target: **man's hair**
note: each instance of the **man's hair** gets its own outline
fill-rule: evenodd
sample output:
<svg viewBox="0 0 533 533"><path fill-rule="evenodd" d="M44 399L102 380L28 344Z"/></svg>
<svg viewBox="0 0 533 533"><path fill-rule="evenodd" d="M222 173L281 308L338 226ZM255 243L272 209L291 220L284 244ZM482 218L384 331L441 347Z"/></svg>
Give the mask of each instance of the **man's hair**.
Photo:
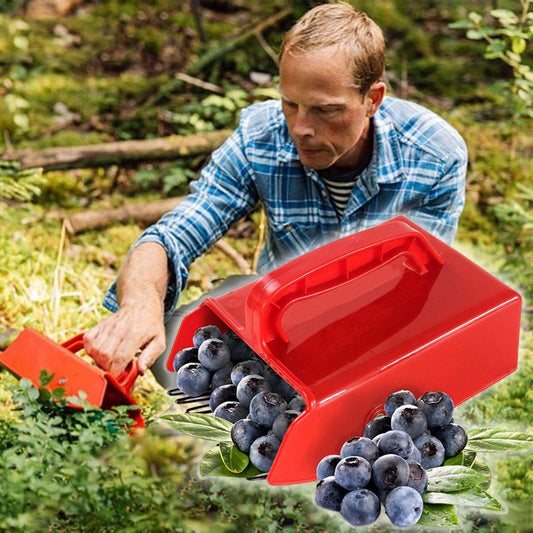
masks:
<svg viewBox="0 0 533 533"><path fill-rule="evenodd" d="M280 59L285 54L296 55L333 46L337 46L346 50L350 59L352 73L355 85L362 95L366 94L373 83L377 82L383 75L385 67L385 43L383 34L378 25L363 12L358 10L346 3L341 3L319 5L309 11L299 19L296 23L284 36L280 53Z"/></svg>

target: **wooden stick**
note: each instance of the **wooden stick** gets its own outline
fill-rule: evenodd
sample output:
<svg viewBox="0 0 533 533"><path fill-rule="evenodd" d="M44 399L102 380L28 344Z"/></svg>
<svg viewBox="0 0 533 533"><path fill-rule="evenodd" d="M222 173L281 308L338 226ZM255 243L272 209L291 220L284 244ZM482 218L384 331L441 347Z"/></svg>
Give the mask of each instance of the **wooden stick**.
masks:
<svg viewBox="0 0 533 533"><path fill-rule="evenodd" d="M217 94L224 95L225 93L224 89L217 85L207 82L195 77L189 75L185 73L177 73L175 77L180 80L186 83L203 89Z"/></svg>
<svg viewBox="0 0 533 533"><path fill-rule="evenodd" d="M252 270L250 266L246 260L233 248L225 241L222 238L213 245L221 251L227 256L234 261L234 262L239 268L243 274L251 274Z"/></svg>

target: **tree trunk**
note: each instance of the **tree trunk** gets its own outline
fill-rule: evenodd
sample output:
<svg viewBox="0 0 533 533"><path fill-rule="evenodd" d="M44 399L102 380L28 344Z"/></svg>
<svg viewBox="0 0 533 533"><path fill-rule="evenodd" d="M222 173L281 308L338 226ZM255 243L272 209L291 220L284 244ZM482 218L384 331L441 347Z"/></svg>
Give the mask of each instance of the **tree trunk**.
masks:
<svg viewBox="0 0 533 533"><path fill-rule="evenodd" d="M22 169L40 167L46 170L55 170L117 165L127 163L169 160L187 156L209 153L222 144L231 133L230 129L214 132L184 136L177 135L150 140L141 140L123 141L72 147L56 147L34 152L26 151L7 153L3 155L2 159L16 160L20 161Z"/></svg>

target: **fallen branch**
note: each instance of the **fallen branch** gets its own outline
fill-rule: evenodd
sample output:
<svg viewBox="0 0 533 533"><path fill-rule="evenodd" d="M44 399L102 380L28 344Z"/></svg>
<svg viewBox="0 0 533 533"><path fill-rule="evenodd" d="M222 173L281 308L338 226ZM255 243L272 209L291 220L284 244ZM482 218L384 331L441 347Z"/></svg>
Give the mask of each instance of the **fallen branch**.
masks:
<svg viewBox="0 0 533 533"><path fill-rule="evenodd" d="M71 147L58 147L37 151L21 151L2 154L1 159L20 161L22 169L38 167L48 171L53 170L96 167L101 166L120 165L125 163L170 160L183 157L209 153L222 144L231 133L230 129L213 132L183 136L175 135L158 139L123 141Z"/></svg>
<svg viewBox="0 0 533 533"><path fill-rule="evenodd" d="M145 226L155 223L161 216L175 208L184 197L176 197L155 201L148 204L136 204L126 205L119 208L82 212L69 216L63 217L65 227L69 233L74 235L92 229L102 229L116 222L121 223L125 223L131 221L137 222ZM213 245L234 261L243 274L252 274L252 269L246 260L224 240L220 240Z"/></svg>
<svg viewBox="0 0 533 533"><path fill-rule="evenodd" d="M98 210L81 212L64 218L67 230L74 235L88 230L105 228L115 222L124 223L131 221L137 222L147 226L157 221L162 215L176 207L184 197L175 197L156 201L145 204L135 204L125 205L118 208Z"/></svg>
<svg viewBox="0 0 533 533"><path fill-rule="evenodd" d="M218 241L213 245L227 256L234 261L234 262L239 268L243 274L251 274L252 270L250 266L246 260L233 248L225 241L222 239Z"/></svg>

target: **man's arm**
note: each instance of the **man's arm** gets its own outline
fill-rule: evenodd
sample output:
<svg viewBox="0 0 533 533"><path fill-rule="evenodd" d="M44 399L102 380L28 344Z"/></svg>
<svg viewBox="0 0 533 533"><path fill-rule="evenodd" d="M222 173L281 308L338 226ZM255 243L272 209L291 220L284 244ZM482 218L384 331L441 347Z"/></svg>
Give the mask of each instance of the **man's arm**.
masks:
<svg viewBox="0 0 533 533"><path fill-rule="evenodd" d="M459 218L463 210L465 202L466 175L468 159L465 145L464 149L458 151L448 164L444 166L442 172L421 206L411 212L405 213L408 217L431 233L451 246L457 231Z"/></svg>
<svg viewBox="0 0 533 533"><path fill-rule="evenodd" d="M98 365L116 375L122 371L138 350L142 350L139 361L141 371L150 366L165 349L164 321L171 316L180 294L187 282L189 265L227 232L231 225L252 210L257 201L257 194L252 178L252 170L245 153L241 125L224 144L213 153L210 163L204 168L198 181L191 184L191 193L172 211L163 216L157 223L147 229L138 239L119 275L117 283L113 284L106 295L104 305L116 313L88 332L85 337L85 351L93 357Z"/></svg>
<svg viewBox="0 0 533 533"><path fill-rule="evenodd" d="M164 301L169 276L167 254L162 246L153 242L144 242L133 250L122 267L117 280L117 289L120 308L118 312L108 317L87 332L84 337L85 349L98 365L115 376L119 376L140 346L141 351L138 360L139 371L144 372L165 349L165 334L163 316Z"/></svg>

